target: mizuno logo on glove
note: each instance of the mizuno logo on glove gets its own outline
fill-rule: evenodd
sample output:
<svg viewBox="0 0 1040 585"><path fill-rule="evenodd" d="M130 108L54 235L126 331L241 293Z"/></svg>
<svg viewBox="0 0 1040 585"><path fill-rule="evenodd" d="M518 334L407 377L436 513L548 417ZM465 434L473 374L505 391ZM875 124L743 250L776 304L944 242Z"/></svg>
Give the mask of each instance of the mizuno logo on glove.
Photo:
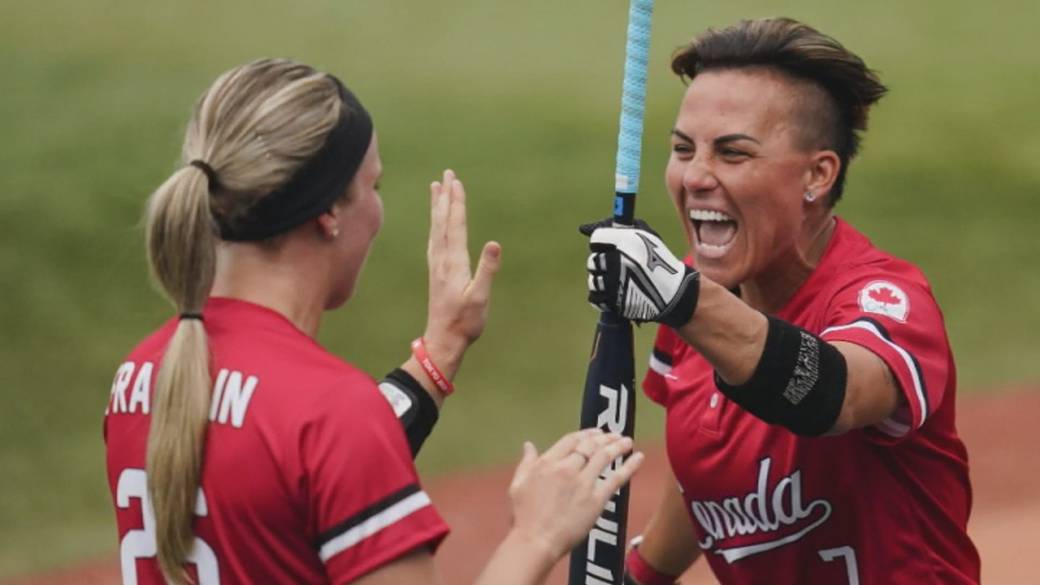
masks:
<svg viewBox="0 0 1040 585"><path fill-rule="evenodd" d="M658 245L652 241L646 236L636 231L636 235L641 238L646 247L647 257L647 270L652 273L658 267L664 268L667 272L674 275L678 273L678 270L666 263L656 251Z"/></svg>

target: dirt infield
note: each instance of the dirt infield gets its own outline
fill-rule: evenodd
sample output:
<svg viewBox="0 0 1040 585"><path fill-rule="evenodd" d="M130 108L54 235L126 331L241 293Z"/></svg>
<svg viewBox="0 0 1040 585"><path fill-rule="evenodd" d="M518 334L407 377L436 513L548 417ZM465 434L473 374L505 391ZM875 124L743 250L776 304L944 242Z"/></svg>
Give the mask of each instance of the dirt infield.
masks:
<svg viewBox="0 0 1040 585"><path fill-rule="evenodd" d="M1040 385L964 397L958 404L958 427L969 450L975 503L969 529L980 551L983 562L983 582L994 585L1040 583L1040 567L1035 563L1040 543L1040 434L1035 414L1040 413ZM454 531L438 553L438 562L445 576L444 583L457 584L472 582L496 543L507 530L508 509L505 493L511 474L511 468L439 478L427 482L427 489ZM630 524L635 531L646 522L660 488L667 464L659 444L641 446L649 455L647 463L634 482ZM110 585L119 582L117 559L111 558L43 575L5 581L2 585ZM680 581L685 585L703 585L715 582L702 561ZM561 585L565 582L565 568L561 562L549 583Z"/></svg>

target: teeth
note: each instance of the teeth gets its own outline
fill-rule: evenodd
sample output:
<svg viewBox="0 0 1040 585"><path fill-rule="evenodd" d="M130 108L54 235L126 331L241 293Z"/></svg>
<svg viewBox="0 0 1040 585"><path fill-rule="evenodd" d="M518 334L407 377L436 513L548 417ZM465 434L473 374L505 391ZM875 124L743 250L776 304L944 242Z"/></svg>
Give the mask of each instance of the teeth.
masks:
<svg viewBox="0 0 1040 585"><path fill-rule="evenodd" d="M719 211L702 209L689 209L689 219L697 221L735 221L733 218Z"/></svg>

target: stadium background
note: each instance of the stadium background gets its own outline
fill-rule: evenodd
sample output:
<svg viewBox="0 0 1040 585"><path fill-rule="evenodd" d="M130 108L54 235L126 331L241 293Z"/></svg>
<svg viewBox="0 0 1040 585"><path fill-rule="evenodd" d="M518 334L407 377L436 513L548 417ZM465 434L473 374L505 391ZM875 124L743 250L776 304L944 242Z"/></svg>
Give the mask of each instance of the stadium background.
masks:
<svg viewBox="0 0 1040 585"><path fill-rule="evenodd" d="M505 251L487 333L467 358L453 398L419 463L424 474L441 477L512 462L523 438L544 444L574 426L594 312L583 301L583 243L574 226L609 211L627 0L436 1L364 0L313 2L49 0L5 5L0 23L0 165L0 332L0 470L0 579L110 555L117 545L103 463L100 421L114 368L137 339L171 314L168 306L148 285L139 220L144 199L174 168L191 104L220 71L260 56L288 56L338 74L363 99L376 120L386 172L382 186L387 219L353 301L325 321L320 338L327 347L378 376L407 357L407 343L424 326L427 184L449 165L465 180L470 197L471 248L494 237ZM676 249L683 241L662 181L670 125L684 87L667 69L669 52L705 27L729 24L742 17L791 15L835 36L879 71L892 91L877 109L839 212L886 249L919 264L931 279L950 326L963 393L1040 381L1036 328L1040 321L1040 238L1037 234L1040 185L1040 76L1036 5L1028 0L966 1L784 2L658 0L654 22L640 211ZM641 400L639 436L659 437L661 414ZM636 353L645 356L652 328L643 328Z"/></svg>

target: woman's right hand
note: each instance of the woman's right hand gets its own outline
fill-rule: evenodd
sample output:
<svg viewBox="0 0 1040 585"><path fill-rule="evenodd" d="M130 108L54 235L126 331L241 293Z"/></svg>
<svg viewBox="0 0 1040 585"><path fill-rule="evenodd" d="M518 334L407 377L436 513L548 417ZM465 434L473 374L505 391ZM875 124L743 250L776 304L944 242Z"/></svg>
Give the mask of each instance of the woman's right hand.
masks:
<svg viewBox="0 0 1040 585"><path fill-rule="evenodd" d="M632 439L592 429L567 434L540 456L531 442L525 443L523 458L517 468L509 491L513 510L512 534L547 555L549 563L553 564L574 547L590 530L612 494L630 479L643 462L645 456L637 451L615 470L600 477L614 460L630 452L633 446Z"/></svg>
<svg viewBox="0 0 1040 585"><path fill-rule="evenodd" d="M525 443L523 458L518 466L509 491L512 502L513 528L488 562L475 585L533 585L543 583L550 570L592 527L611 495L633 475L643 461L642 453L635 453L624 464L601 480L599 476L612 461L632 450L632 440L593 429L567 434L540 457L532 443ZM428 550L423 548L361 578L358 584L375 585L406 582L429 584L440 583Z"/></svg>
<svg viewBox="0 0 1040 585"><path fill-rule="evenodd" d="M467 349L483 332L488 317L492 280L500 265L501 247L497 242L488 242L484 245L475 273L471 273L471 264L467 243L466 197L464 187L451 170L445 170L442 181L431 183L431 223L428 249L429 283L428 318L424 338L431 359L449 379L453 378Z"/></svg>

